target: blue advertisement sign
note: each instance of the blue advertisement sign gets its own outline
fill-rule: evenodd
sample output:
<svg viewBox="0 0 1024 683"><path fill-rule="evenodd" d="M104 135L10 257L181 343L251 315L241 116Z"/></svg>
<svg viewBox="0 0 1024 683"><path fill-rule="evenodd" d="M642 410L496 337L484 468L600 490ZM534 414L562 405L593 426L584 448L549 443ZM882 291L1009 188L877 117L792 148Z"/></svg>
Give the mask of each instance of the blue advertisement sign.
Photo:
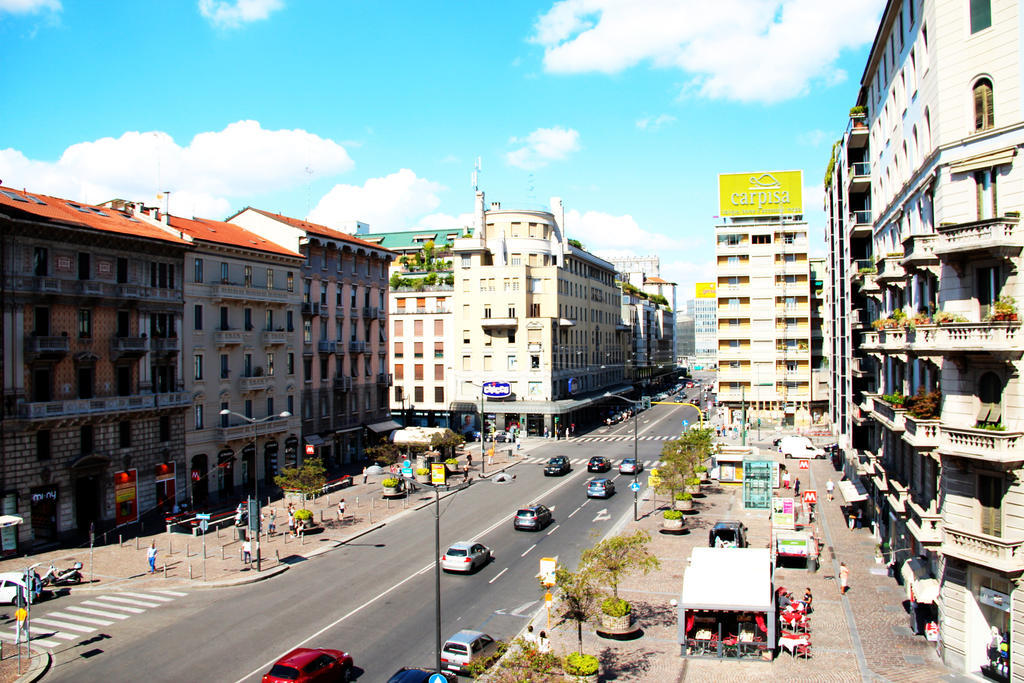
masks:
<svg viewBox="0 0 1024 683"><path fill-rule="evenodd" d="M492 398L504 398L510 396L512 392L511 384L507 382L502 382L493 381L489 382L484 382L482 386L482 391L485 396Z"/></svg>

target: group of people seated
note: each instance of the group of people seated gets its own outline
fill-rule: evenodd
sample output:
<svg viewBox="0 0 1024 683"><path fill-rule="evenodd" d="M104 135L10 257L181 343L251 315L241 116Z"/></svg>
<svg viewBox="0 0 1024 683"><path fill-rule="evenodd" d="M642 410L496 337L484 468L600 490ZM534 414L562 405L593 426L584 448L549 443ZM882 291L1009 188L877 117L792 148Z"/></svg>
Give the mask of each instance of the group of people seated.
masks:
<svg viewBox="0 0 1024 683"><path fill-rule="evenodd" d="M777 591L777 605L781 612L800 612L808 614L812 611L813 596L810 587L806 588L802 599L798 600L794 597L793 593L784 587L780 587Z"/></svg>

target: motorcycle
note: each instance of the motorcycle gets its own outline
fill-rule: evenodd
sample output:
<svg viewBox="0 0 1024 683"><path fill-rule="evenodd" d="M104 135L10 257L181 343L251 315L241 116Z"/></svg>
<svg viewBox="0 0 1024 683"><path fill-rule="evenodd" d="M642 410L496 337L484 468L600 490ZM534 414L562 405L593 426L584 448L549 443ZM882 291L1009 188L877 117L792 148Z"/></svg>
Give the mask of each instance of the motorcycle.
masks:
<svg viewBox="0 0 1024 683"><path fill-rule="evenodd" d="M52 563L49 567L47 571L41 578L41 585L46 586L50 585L57 586L72 585L81 583L82 579L82 575L81 571L83 567L82 563L77 561L70 567L63 570L58 570Z"/></svg>

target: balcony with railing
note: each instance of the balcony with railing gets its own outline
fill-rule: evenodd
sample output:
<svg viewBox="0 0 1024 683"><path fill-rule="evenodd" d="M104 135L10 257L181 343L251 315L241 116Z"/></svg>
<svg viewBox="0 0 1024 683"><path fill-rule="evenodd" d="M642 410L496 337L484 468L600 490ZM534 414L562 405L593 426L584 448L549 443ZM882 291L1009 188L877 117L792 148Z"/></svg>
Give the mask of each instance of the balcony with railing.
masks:
<svg viewBox="0 0 1024 683"><path fill-rule="evenodd" d="M113 337L110 341L110 348L111 356L115 359L126 357L139 357L145 355L149 350L149 339L146 337L126 337Z"/></svg>
<svg viewBox="0 0 1024 683"><path fill-rule="evenodd" d="M872 401L872 408L871 413L874 418L892 431L902 432L905 428L905 419L906 411L901 404L890 403L880 396L875 396Z"/></svg>
<svg viewBox="0 0 1024 683"><path fill-rule="evenodd" d="M337 354L337 342L328 340L318 340L318 352L322 354Z"/></svg>
<svg viewBox="0 0 1024 683"><path fill-rule="evenodd" d="M906 273L902 263L903 254L890 254L885 257L881 258L876 264L878 271L876 275L876 280L879 285L885 285L896 284L904 281L906 277Z"/></svg>
<svg viewBox="0 0 1024 683"><path fill-rule="evenodd" d="M239 377L241 391L260 391L268 389L273 385L274 377L260 374L255 374Z"/></svg>
<svg viewBox="0 0 1024 683"><path fill-rule="evenodd" d="M933 500L928 506L921 506L912 495L907 502L906 509L908 514L907 521L908 528L920 544L931 546L936 546L942 543L943 538L942 529L942 515L936 508L936 504Z"/></svg>
<svg viewBox="0 0 1024 683"><path fill-rule="evenodd" d="M214 300L225 301L238 301L272 303L287 303L289 296L295 294L279 289L269 289L265 287L258 287L223 282L210 285L210 295Z"/></svg>
<svg viewBox="0 0 1024 683"><path fill-rule="evenodd" d="M960 260L966 257L989 257L993 256L1008 258L1019 256L1024 245L1018 225L1020 217L1001 217L976 221L936 226L936 231L939 237L934 248L935 255L944 260Z"/></svg>
<svg viewBox="0 0 1024 683"><path fill-rule="evenodd" d="M243 342L244 338L242 330L226 329L220 329L215 331L215 342L218 346L240 344Z"/></svg>
<svg viewBox="0 0 1024 683"><path fill-rule="evenodd" d="M392 386L393 381L391 373L378 373L376 383L383 386Z"/></svg>
<svg viewBox="0 0 1024 683"><path fill-rule="evenodd" d="M514 317L481 317L481 324L483 328L513 328L518 326L518 319Z"/></svg>
<svg viewBox="0 0 1024 683"><path fill-rule="evenodd" d="M935 247L939 239L938 234L918 234L909 236L903 240L904 254L901 263L905 269L923 269L936 266L940 263L935 251Z"/></svg>
<svg viewBox="0 0 1024 683"><path fill-rule="evenodd" d="M363 307L361 311L362 317L369 319L378 317L378 315L381 309L377 307Z"/></svg>
<svg viewBox="0 0 1024 683"><path fill-rule="evenodd" d="M903 440L913 447L923 449L929 449L938 448L941 420L918 418L906 413L904 420L905 428Z"/></svg>
<svg viewBox="0 0 1024 683"><path fill-rule="evenodd" d="M1002 572L1019 572L1024 570L1024 539L1013 540L989 535L979 532L969 531L946 524L943 528L943 538L941 548L942 555L953 557Z"/></svg>
<svg viewBox="0 0 1024 683"><path fill-rule="evenodd" d="M180 352L181 344L179 337L153 337L151 341L151 345L153 352L163 354L171 354Z"/></svg>
<svg viewBox="0 0 1024 683"><path fill-rule="evenodd" d="M82 416L98 416L107 414L130 413L156 409L181 408L190 405L191 396L187 391L153 394L141 394L98 398L24 403L18 406L19 416L29 420L67 418Z"/></svg>
<svg viewBox="0 0 1024 683"><path fill-rule="evenodd" d="M317 316L321 315L321 304L318 302L303 302L301 305L301 314L306 315Z"/></svg>
<svg viewBox="0 0 1024 683"><path fill-rule="evenodd" d="M66 334L59 336L40 336L30 335L25 337L24 350L26 355L32 358L40 358L44 357L57 358L64 356L69 352L69 338Z"/></svg>
<svg viewBox="0 0 1024 683"><path fill-rule="evenodd" d="M859 210L851 211L849 215L849 222L851 237L871 237L873 229L872 223L873 217L872 212L869 208L868 210Z"/></svg>
<svg viewBox="0 0 1024 683"><path fill-rule="evenodd" d="M853 193L865 192L870 189L871 175L871 166L870 162L854 162L849 165L847 181L848 185L848 192Z"/></svg>
<svg viewBox="0 0 1024 683"><path fill-rule="evenodd" d="M266 346L283 345L287 343L288 332L282 330L262 330L262 337L263 345Z"/></svg>
<svg viewBox="0 0 1024 683"><path fill-rule="evenodd" d="M966 352L1000 354L1019 359L1024 351L1021 341L1021 322L998 322L948 323L937 325L918 326L908 334L908 343L910 350L919 355L942 355Z"/></svg>
<svg viewBox="0 0 1024 683"><path fill-rule="evenodd" d="M350 391L352 388L352 377L348 376L335 376L333 382L333 389L340 391Z"/></svg>
<svg viewBox="0 0 1024 683"><path fill-rule="evenodd" d="M865 147L868 143L869 139L869 129L867 123L867 117L865 113L851 114L847 130L847 147L850 149L857 149Z"/></svg>
<svg viewBox="0 0 1024 683"><path fill-rule="evenodd" d="M358 340L350 340L349 345L349 351L353 353L365 353L367 349L367 342Z"/></svg>
<svg viewBox="0 0 1024 683"><path fill-rule="evenodd" d="M938 452L942 454L1002 464L1024 462L1024 443L1022 443L1022 432L1012 432L954 426L942 421L940 429Z"/></svg>

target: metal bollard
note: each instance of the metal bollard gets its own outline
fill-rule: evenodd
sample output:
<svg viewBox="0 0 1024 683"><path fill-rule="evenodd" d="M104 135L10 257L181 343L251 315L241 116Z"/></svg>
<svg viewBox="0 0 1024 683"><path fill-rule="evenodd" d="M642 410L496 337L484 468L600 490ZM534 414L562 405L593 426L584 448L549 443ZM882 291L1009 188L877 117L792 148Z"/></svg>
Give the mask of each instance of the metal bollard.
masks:
<svg viewBox="0 0 1024 683"><path fill-rule="evenodd" d="M189 580L193 580L193 572L191 563L189 563L188 568L188 576Z"/></svg>
<svg viewBox="0 0 1024 683"><path fill-rule="evenodd" d="M168 542L168 556L172 555L173 553L173 539L169 537Z"/></svg>
<svg viewBox="0 0 1024 683"><path fill-rule="evenodd" d="M123 538L122 534L120 534L118 535L119 539L119 547L123 547Z"/></svg>
<svg viewBox="0 0 1024 683"><path fill-rule="evenodd" d="M303 532L300 532L300 545L304 545L304 542L305 536Z"/></svg>
<svg viewBox="0 0 1024 683"><path fill-rule="evenodd" d="M358 507L359 507L360 503L358 495L355 500L355 506Z"/></svg>
<svg viewBox="0 0 1024 683"><path fill-rule="evenodd" d="M275 554L276 560L279 564L280 562L280 551L279 549L275 549Z"/></svg>
<svg viewBox="0 0 1024 683"><path fill-rule="evenodd" d="M138 550L140 549L139 542L139 538L137 535L136 540L136 550Z"/></svg>
<svg viewBox="0 0 1024 683"><path fill-rule="evenodd" d="M189 558L190 556L190 548L188 543L186 543L186 558Z"/></svg>
<svg viewBox="0 0 1024 683"><path fill-rule="evenodd" d="M163 576L166 580L167 576L167 567L166 563L164 563L163 568Z"/></svg>
<svg viewBox="0 0 1024 683"><path fill-rule="evenodd" d="M321 522L324 522L325 520L325 511L326 510L322 509L320 511L320 516Z"/></svg>
<svg viewBox="0 0 1024 683"><path fill-rule="evenodd" d="M222 545L220 546L221 552L221 560L225 560L224 546Z"/></svg>

